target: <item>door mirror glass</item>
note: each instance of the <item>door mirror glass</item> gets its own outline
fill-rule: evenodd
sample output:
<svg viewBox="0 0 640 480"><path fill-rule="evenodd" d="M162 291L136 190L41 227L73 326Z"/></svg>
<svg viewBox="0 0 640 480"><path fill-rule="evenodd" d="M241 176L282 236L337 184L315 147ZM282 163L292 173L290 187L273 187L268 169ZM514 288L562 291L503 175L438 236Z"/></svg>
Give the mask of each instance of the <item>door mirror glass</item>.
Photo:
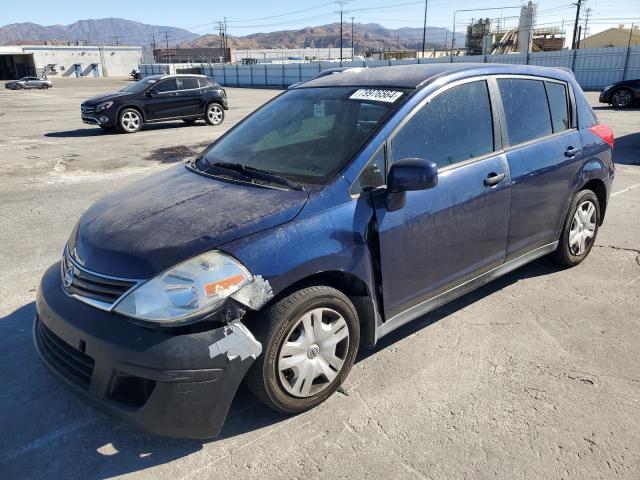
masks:
<svg viewBox="0 0 640 480"><path fill-rule="evenodd" d="M151 88L147 91L146 95L149 97L151 97L157 94L158 93L157 89L153 88Z"/></svg>
<svg viewBox="0 0 640 480"><path fill-rule="evenodd" d="M438 171L435 163L419 158L403 158L392 165L388 175L387 184L389 192L394 193L408 191L424 190L435 187L438 181Z"/></svg>

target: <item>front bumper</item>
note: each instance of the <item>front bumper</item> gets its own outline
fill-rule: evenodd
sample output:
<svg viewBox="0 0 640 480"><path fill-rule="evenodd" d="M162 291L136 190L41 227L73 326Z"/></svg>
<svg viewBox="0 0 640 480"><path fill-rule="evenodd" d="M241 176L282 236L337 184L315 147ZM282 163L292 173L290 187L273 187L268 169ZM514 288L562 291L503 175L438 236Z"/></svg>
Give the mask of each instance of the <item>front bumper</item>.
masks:
<svg viewBox="0 0 640 480"><path fill-rule="evenodd" d="M603 91L600 93L599 98L599 102L602 103L610 103L611 101L611 95L612 89L608 89L610 90Z"/></svg>
<svg viewBox="0 0 640 480"><path fill-rule="evenodd" d="M55 264L44 273L38 293L36 303L37 314L34 324L34 341L41 359L66 385L96 408L116 419L158 435L204 439L218 435L224 423L229 407L241 380L261 350L260 345L239 321L204 332L180 335L174 335L136 325L120 315L99 310L69 297L60 286L60 264Z"/></svg>

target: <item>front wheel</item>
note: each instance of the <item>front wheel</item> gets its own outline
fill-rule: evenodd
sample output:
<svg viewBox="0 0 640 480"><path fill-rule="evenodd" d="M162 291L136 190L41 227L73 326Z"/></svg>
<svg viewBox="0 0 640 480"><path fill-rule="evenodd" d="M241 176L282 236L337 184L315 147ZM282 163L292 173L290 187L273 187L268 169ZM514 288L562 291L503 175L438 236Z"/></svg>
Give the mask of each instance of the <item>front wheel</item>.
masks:
<svg viewBox="0 0 640 480"><path fill-rule="evenodd" d="M323 402L337 390L347 376L354 362L359 344L360 331L357 313L351 301L339 291L327 286L311 286L294 292L278 301L253 319L252 328L258 341L263 344L263 353L251 367L245 380L248 387L257 398L274 410L286 413L298 413L312 408Z"/></svg>
<svg viewBox="0 0 640 480"><path fill-rule="evenodd" d="M221 124L224 120L225 115L223 107L217 103L211 103L206 107L205 114L205 121L210 125L217 125Z"/></svg>
<svg viewBox="0 0 640 480"><path fill-rule="evenodd" d="M632 106L633 100L633 95L631 90L625 88L621 88L614 91L610 101L615 108L627 108Z"/></svg>
<svg viewBox="0 0 640 480"><path fill-rule="evenodd" d="M571 203L559 241L557 248L551 255L551 259L557 264L564 267L572 267L582 262L588 255L596 239L600 221L600 207L596 195L590 190L582 190L575 195Z"/></svg>
<svg viewBox="0 0 640 480"><path fill-rule="evenodd" d="M141 114L136 110L131 108L127 108L120 112L118 125L120 130L125 133L133 133L137 132L141 129L143 124L143 120Z"/></svg>

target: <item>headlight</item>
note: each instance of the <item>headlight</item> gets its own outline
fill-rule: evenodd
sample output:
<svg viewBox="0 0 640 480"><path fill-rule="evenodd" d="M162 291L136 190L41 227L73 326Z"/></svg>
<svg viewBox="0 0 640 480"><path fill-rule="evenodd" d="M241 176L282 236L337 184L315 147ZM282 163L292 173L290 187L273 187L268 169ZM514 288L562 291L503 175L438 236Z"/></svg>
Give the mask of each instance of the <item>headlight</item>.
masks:
<svg viewBox="0 0 640 480"><path fill-rule="evenodd" d="M603 90L604 91L610 90L613 86L614 85L608 85L610 86L606 86Z"/></svg>
<svg viewBox="0 0 640 480"><path fill-rule="evenodd" d="M252 275L239 262L227 255L216 251L212 251L184 262L158 275L135 289L119 302L114 310L119 313L133 318L166 325L188 323L194 317L212 310L219 306L230 296L252 280Z"/></svg>
<svg viewBox="0 0 640 480"><path fill-rule="evenodd" d="M97 106L95 111L98 112L100 112L105 110L109 108L113 105L113 101L108 101L102 103Z"/></svg>

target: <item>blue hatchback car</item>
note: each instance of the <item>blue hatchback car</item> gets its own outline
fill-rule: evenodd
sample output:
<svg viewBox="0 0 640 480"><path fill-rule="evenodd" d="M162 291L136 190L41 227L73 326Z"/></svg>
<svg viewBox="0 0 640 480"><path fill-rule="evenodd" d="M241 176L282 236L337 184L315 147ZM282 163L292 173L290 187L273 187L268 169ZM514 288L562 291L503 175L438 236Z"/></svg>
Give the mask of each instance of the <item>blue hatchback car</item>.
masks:
<svg viewBox="0 0 640 480"><path fill-rule="evenodd" d="M70 236L62 258L45 273L38 292L33 338L43 362L80 396L117 419L160 435L203 438L218 435L239 384L244 381L257 397L275 410L294 414L312 408L327 399L347 377L360 346L373 347L381 337L412 320L544 254L566 268L578 264L588 255L604 217L614 174L612 130L599 123L571 73L556 68L453 63L347 70L296 85L255 111L191 161L142 180L97 202L83 214Z"/></svg>

